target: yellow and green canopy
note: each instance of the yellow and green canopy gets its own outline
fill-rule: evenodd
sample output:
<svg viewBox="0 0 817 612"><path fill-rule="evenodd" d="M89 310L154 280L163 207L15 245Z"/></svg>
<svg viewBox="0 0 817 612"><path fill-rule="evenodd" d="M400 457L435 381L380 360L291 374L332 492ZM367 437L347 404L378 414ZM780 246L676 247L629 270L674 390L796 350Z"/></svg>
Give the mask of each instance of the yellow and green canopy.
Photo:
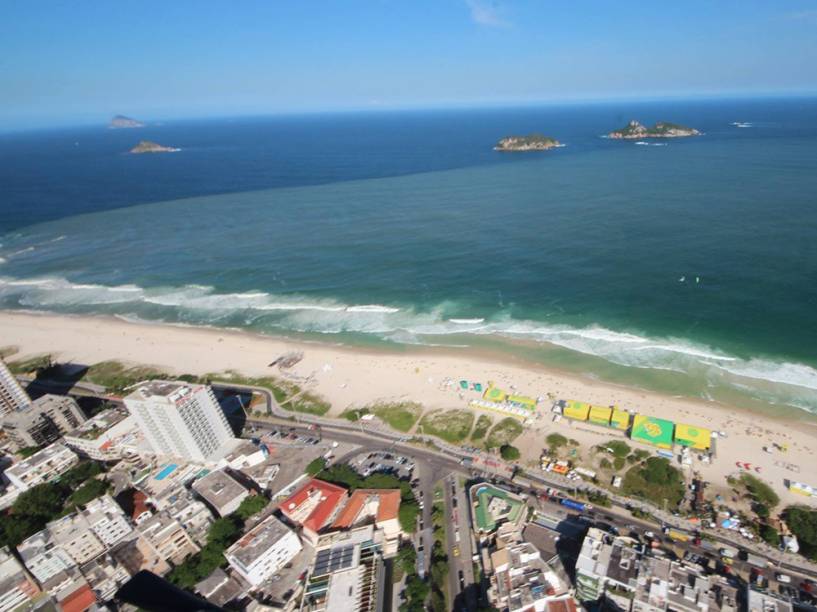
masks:
<svg viewBox="0 0 817 612"><path fill-rule="evenodd" d="M643 442L665 449L672 449L673 437L674 423L668 420L638 414L634 416L631 439Z"/></svg>
<svg viewBox="0 0 817 612"><path fill-rule="evenodd" d="M590 409L590 405L586 403L572 400L568 400L563 411L564 416L571 419L583 421L587 420Z"/></svg>
<svg viewBox="0 0 817 612"><path fill-rule="evenodd" d="M711 443L711 430L686 424L678 423L675 427L675 440L678 444L700 450L709 450Z"/></svg>
<svg viewBox="0 0 817 612"><path fill-rule="evenodd" d="M599 425L607 426L609 425L612 412L612 408L600 406L591 406L589 412L589 422Z"/></svg>
<svg viewBox="0 0 817 612"><path fill-rule="evenodd" d="M614 408L611 415L610 422L610 426L621 431L625 431L628 429L630 422L630 414L626 411Z"/></svg>

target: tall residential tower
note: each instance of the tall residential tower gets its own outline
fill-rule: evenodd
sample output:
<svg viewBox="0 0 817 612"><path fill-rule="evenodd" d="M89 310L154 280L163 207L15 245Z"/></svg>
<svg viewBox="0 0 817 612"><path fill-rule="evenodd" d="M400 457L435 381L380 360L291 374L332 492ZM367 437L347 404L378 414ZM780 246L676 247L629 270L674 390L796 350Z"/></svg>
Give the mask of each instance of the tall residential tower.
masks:
<svg viewBox="0 0 817 612"><path fill-rule="evenodd" d="M1 358L0 361L0 417L29 407L31 403L31 399L10 371Z"/></svg>
<svg viewBox="0 0 817 612"><path fill-rule="evenodd" d="M193 461L217 460L220 449L224 449L232 438L232 433L225 416L210 387L203 385L169 381L151 381L141 385L124 399L125 405L133 416L153 451L157 454L181 458Z"/></svg>

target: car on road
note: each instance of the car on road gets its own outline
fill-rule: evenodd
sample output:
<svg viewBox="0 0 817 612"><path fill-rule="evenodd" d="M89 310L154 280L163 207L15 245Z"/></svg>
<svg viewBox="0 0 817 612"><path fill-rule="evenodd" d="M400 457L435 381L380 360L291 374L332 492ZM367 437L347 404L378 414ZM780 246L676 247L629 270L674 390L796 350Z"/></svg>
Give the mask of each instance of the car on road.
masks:
<svg viewBox="0 0 817 612"><path fill-rule="evenodd" d="M777 573L774 578L779 582L785 584L790 584L792 579L789 575L781 573Z"/></svg>
<svg viewBox="0 0 817 612"><path fill-rule="evenodd" d="M455 546L452 551L452 552L455 557L459 557L460 553L460 550L458 546Z"/></svg>

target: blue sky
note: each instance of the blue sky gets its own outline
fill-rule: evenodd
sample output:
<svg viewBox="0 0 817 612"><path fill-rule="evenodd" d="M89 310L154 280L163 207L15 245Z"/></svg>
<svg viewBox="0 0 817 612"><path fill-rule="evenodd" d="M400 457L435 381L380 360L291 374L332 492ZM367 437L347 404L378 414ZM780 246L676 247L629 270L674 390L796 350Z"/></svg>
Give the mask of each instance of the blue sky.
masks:
<svg viewBox="0 0 817 612"><path fill-rule="evenodd" d="M65 2L3 0L0 23L0 127L94 122L119 112L148 119L356 109L520 104L605 98L817 92L817 0L602 1L568 2L556 0L282 0L124 2L92 0Z"/></svg>

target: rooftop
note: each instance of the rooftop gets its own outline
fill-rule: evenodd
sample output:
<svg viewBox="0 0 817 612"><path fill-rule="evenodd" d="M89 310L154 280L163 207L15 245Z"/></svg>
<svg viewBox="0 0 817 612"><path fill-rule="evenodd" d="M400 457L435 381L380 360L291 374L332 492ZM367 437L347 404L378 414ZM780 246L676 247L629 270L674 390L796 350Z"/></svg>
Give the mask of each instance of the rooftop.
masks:
<svg viewBox="0 0 817 612"><path fill-rule="evenodd" d="M197 480L193 484L193 489L203 497L217 509L221 508L226 504L239 497L247 494L248 490L239 482L224 470L220 469L212 472Z"/></svg>
<svg viewBox="0 0 817 612"><path fill-rule="evenodd" d="M384 490L370 489L358 489L353 493L333 524L332 528L348 528L368 518L373 518L376 522L380 522L398 518L398 514L401 498L401 491L397 489Z"/></svg>
<svg viewBox="0 0 817 612"><path fill-rule="evenodd" d="M279 507L282 512L293 521L315 532L319 531L331 518L347 493L345 488L317 479L311 479L310 481L281 503Z"/></svg>
<svg viewBox="0 0 817 612"><path fill-rule="evenodd" d="M76 429L66 434L66 437L73 437L88 440L94 440L98 438L108 430L127 418L130 415L125 411L113 408L104 410L92 418L88 420Z"/></svg>
<svg viewBox="0 0 817 612"><path fill-rule="evenodd" d="M266 553L271 546L291 531L290 529L274 516L270 516L236 542L225 551L225 556L236 558L245 567L250 566L253 562Z"/></svg>
<svg viewBox="0 0 817 612"><path fill-rule="evenodd" d="M7 473L17 474L21 474L38 467L63 455L77 457L67 446L61 442L55 442L26 459L15 464L6 470Z"/></svg>
<svg viewBox="0 0 817 612"><path fill-rule="evenodd" d="M124 399L129 399L138 401L151 400L162 400L166 403L177 403L203 387L203 385L186 383L181 381L175 381L155 380L142 383Z"/></svg>

